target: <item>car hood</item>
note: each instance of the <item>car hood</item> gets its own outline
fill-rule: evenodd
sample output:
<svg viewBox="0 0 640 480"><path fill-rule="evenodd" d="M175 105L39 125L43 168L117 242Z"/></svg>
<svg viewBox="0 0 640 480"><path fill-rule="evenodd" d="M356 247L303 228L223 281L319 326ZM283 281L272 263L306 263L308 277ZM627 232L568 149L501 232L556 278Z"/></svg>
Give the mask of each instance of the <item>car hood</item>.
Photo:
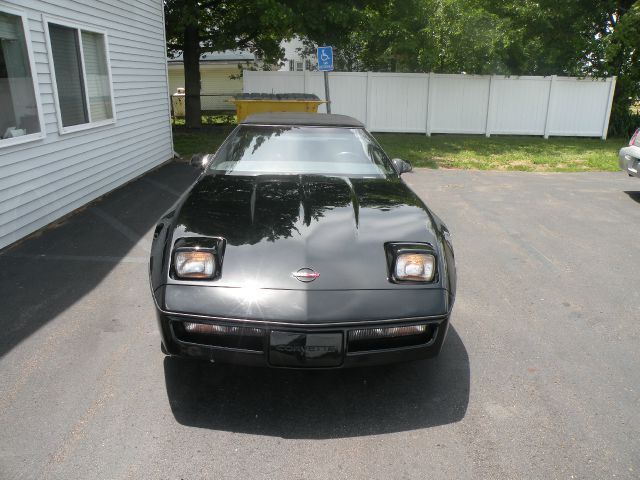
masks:
<svg viewBox="0 0 640 480"><path fill-rule="evenodd" d="M384 244L393 241L424 242L437 246L432 216L420 199L398 178L356 178L303 175L233 176L209 174L202 177L186 196L175 217L173 240L183 237L223 237L226 241L221 277L213 283L217 286L289 289L385 289L396 287L387 280L388 272ZM291 274L302 268L310 268L321 274L314 282L302 283Z"/></svg>

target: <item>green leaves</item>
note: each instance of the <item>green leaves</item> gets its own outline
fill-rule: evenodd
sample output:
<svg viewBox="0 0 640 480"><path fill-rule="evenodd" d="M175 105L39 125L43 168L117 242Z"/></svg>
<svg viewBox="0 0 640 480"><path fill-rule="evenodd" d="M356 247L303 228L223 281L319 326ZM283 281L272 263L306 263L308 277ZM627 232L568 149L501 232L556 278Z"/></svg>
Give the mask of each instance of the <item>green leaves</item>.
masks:
<svg viewBox="0 0 640 480"><path fill-rule="evenodd" d="M304 39L307 53L312 53L317 45L334 45L337 70L457 73L465 72L470 74L618 76L613 117L627 115L631 103L640 96L640 0L326 0L319 2L298 0L165 0L167 36L169 55L185 48L184 32L187 25L197 25L200 42L197 53L236 48L248 49L261 56L267 65L277 63L282 57L281 40L297 35ZM617 126L626 122L612 121L611 125ZM626 134L617 127L612 133Z"/></svg>
<svg viewBox="0 0 640 480"><path fill-rule="evenodd" d="M326 0L320 3L297 0L239 0L231 1L165 0L165 14L169 55L182 50L185 25L198 24L202 52L240 48L253 51L268 63L279 61L282 55L280 43L283 39L290 38L296 34L318 43L338 45L342 44L356 26L365 7L384 3L379 1L350 0L352 1Z"/></svg>

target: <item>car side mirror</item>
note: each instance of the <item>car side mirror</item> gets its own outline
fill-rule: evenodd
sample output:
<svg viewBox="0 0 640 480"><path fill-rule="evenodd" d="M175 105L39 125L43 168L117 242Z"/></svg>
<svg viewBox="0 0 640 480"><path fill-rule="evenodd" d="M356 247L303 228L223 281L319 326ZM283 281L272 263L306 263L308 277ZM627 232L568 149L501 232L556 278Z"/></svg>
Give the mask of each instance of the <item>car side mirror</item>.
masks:
<svg viewBox="0 0 640 480"><path fill-rule="evenodd" d="M413 171L412 170L412 165L408 162L404 160L397 158L393 158L392 162L398 174L401 175L404 173Z"/></svg>
<svg viewBox="0 0 640 480"><path fill-rule="evenodd" d="M191 157L190 164L193 167L198 169L205 170L209 163L212 157L212 155L204 153L196 153Z"/></svg>

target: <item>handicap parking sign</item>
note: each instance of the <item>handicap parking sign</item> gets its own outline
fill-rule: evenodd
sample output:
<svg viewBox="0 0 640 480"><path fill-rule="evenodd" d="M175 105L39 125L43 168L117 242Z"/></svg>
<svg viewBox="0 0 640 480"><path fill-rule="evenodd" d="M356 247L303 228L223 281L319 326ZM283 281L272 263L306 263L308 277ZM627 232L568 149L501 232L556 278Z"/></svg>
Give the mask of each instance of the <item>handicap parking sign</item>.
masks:
<svg viewBox="0 0 640 480"><path fill-rule="evenodd" d="M318 47L317 51L318 67L318 71L333 71L333 52L332 47L328 46L329 47Z"/></svg>

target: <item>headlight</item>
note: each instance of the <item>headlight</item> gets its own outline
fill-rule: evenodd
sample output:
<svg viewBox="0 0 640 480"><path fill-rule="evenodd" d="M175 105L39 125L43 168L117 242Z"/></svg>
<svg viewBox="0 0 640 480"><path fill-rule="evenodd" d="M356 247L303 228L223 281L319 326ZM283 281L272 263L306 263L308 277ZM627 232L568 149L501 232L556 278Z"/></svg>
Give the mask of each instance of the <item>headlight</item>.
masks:
<svg viewBox="0 0 640 480"><path fill-rule="evenodd" d="M400 253L396 259L395 268L395 277L397 280L426 282L433 280L435 272L435 258L433 255L424 253Z"/></svg>
<svg viewBox="0 0 640 480"><path fill-rule="evenodd" d="M216 269L214 253L205 251L192 250L190 251L179 251L175 253L174 260L174 264L176 275L181 278L206 279L212 278Z"/></svg>
<svg viewBox="0 0 640 480"><path fill-rule="evenodd" d="M406 242L389 242L384 244L387 261L388 271L388 280L392 283L404 283L408 284L417 283L438 282L437 252L430 243Z"/></svg>

